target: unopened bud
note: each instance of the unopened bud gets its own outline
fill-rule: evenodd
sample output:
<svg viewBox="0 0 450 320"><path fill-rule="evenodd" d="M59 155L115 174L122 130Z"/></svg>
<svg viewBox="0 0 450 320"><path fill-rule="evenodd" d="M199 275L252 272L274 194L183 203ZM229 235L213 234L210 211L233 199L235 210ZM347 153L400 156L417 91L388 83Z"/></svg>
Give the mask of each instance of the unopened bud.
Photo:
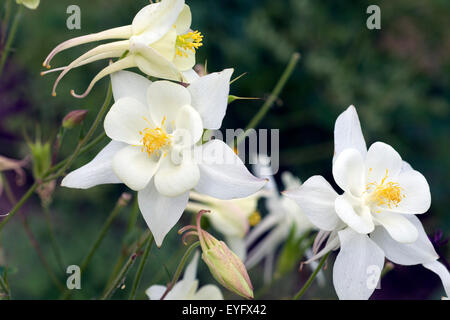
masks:
<svg viewBox="0 0 450 320"><path fill-rule="evenodd" d="M132 197L131 193L123 192L118 201L118 205L122 207L124 207L128 204Z"/></svg>
<svg viewBox="0 0 450 320"><path fill-rule="evenodd" d="M74 110L67 114L62 121L62 127L66 128L67 129L71 129L77 126L83 122L88 112L88 110Z"/></svg>

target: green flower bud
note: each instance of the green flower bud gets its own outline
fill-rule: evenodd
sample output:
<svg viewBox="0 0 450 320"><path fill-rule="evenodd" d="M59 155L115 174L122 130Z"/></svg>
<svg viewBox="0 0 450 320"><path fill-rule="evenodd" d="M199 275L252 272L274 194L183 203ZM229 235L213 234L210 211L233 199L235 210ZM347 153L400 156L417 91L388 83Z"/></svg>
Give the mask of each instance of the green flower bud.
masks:
<svg viewBox="0 0 450 320"><path fill-rule="evenodd" d="M18 4L21 4L30 9L35 9L39 6L40 0L16 0L17 5Z"/></svg>
<svg viewBox="0 0 450 320"><path fill-rule="evenodd" d="M88 112L88 110L74 110L67 114L63 119L62 123L62 127L67 129L71 129L80 124L83 122Z"/></svg>

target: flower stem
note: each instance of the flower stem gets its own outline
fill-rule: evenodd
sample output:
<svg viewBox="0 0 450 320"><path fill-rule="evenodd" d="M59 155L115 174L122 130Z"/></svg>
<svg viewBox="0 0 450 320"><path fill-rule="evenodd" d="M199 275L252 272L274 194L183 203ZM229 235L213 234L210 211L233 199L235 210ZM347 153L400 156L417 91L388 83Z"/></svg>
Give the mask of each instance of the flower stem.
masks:
<svg viewBox="0 0 450 320"><path fill-rule="evenodd" d="M153 242L153 237L151 237L147 240L147 244L141 260L135 277L129 297L129 300L133 300L135 299L136 291L139 285L141 279L142 273L148 258Z"/></svg>
<svg viewBox="0 0 450 320"><path fill-rule="evenodd" d="M187 249L180 262L176 270L171 282L168 284L166 290L161 297L160 300L164 300L164 299L176 283L177 282L186 263L189 257L194 250L200 245L200 241L196 241Z"/></svg>
<svg viewBox="0 0 450 320"><path fill-rule="evenodd" d="M86 256L84 258L81 264L80 269L81 275L85 271L96 251L100 245L108 231L112 223L118 215L123 206L120 199L119 199L104 224L97 237ZM62 297L63 300L69 299L74 291L72 290L65 290L64 294Z"/></svg>
<svg viewBox="0 0 450 320"><path fill-rule="evenodd" d="M2 73L8 56L11 49L12 44L15 37L20 20L22 13L22 7L24 6L19 6L19 7L16 13L9 33L6 42L5 47L3 48L0 60L0 77Z"/></svg>
<svg viewBox="0 0 450 320"><path fill-rule="evenodd" d="M120 286L132 265L133 265L137 257L139 252L150 237L153 237L149 231L146 231L143 236L144 238L143 240L138 242L134 251L130 256L120 271L117 276L106 291L101 298L101 300L106 300L110 298L114 293L116 289Z"/></svg>
<svg viewBox="0 0 450 320"><path fill-rule="evenodd" d="M309 287L317 275L318 273L322 268L331 252L331 251L324 256L323 256L318 265L307 281L304 285L299 291L293 298L293 300L297 300L301 298Z"/></svg>
<svg viewBox="0 0 450 320"><path fill-rule="evenodd" d="M64 264L60 248L58 242L56 238L52 221L50 213L49 206L47 205L43 205L43 210L45 217L47 230L51 243L55 258L62 272L63 271L64 272Z"/></svg>
<svg viewBox="0 0 450 320"><path fill-rule="evenodd" d="M251 120L245 129L244 133L243 133L237 137L236 144L239 145L246 137L248 133L247 131L252 128L255 128L264 117L278 98L278 97L295 68L300 58L300 54L296 52L292 55L288 64L282 75L275 86L270 95L258 112Z"/></svg>

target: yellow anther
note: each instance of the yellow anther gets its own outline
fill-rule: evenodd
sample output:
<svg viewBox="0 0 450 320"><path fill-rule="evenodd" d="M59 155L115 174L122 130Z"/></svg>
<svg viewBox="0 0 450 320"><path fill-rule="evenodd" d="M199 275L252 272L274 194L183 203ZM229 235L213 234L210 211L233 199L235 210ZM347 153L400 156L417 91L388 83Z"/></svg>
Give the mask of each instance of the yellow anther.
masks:
<svg viewBox="0 0 450 320"><path fill-rule="evenodd" d="M192 31L194 32L189 32L186 34L177 36L176 43L176 54L180 56L183 56L188 57L187 52L185 51L189 50L195 53L198 48L202 46L203 35L198 31Z"/></svg>
<svg viewBox="0 0 450 320"><path fill-rule="evenodd" d="M256 210L250 215L248 219L250 226L256 226L261 220L261 216L259 212L259 211Z"/></svg>
<svg viewBox="0 0 450 320"><path fill-rule="evenodd" d="M388 171L386 168L386 173L380 184L376 182L368 183L366 186L366 191L370 196L370 200L378 206L386 206L391 209L393 206L397 207L398 205L405 196L402 193L402 189L398 183L394 182L386 182L388 175ZM372 170L372 168L369 168L369 174Z"/></svg>
<svg viewBox="0 0 450 320"><path fill-rule="evenodd" d="M139 131L139 133L142 137L141 141L143 144L141 152L147 152L150 158L154 153L158 156L161 149L167 146L171 146L171 137L173 136L167 133L164 125L165 117L164 117L161 124L161 127L151 128L146 128L142 131ZM144 118L145 121L149 122L145 117Z"/></svg>

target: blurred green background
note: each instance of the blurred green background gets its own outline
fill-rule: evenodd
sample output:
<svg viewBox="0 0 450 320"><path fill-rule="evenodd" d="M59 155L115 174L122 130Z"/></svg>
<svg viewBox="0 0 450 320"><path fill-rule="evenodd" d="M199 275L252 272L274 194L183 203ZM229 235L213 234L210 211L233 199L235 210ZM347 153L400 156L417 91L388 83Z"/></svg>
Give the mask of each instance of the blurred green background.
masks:
<svg viewBox="0 0 450 320"><path fill-rule="evenodd" d="M279 100L258 127L280 129L280 171L289 170L305 181L310 175L321 174L331 181L331 162L333 151L333 128L336 117L351 104L356 105L368 146L377 140L389 143L415 168L427 177L432 192L432 208L421 218L429 235L441 229L446 237L450 235L450 196L450 107L450 2L445 0L354 1L272 0L188 0L193 16L193 27L205 35L203 47L198 51L197 60L201 64L207 59L209 72L235 67L235 76L247 71L246 76L232 85L233 95L264 98L269 94L293 52L300 52L302 57ZM105 96L108 81L102 80L87 98L80 100L71 97L68 90L82 91L106 61L95 63L73 71L61 82L56 97L51 97L51 88L56 75L40 76L42 61L57 44L70 38L131 23L133 16L149 1L97 0L83 1L61 0L56 1L42 0L37 11L24 10L13 49L0 82L0 155L21 159L29 152L24 140L24 133L35 138L38 127L44 140L53 139L65 114L74 109L90 109L86 124L91 123ZM79 264L125 187L120 185L106 185L85 191L57 188L49 210L65 265ZM2 264L11 268L9 277L13 298L32 299L53 299L59 297L59 291L42 266L27 237L19 217L15 217L1 234ZM121 251L121 245L133 201L123 209L82 278L82 289L74 293L73 298L98 298ZM437 298L441 292L436 276L419 268L399 268L390 273L385 290L378 290L373 298ZM165 284L169 280L166 270L173 272L184 250L174 227L161 249L152 249L137 298L145 298L144 289L154 283ZM34 197L22 210L38 243L58 278L65 284L66 275L56 262L38 197ZM261 101L238 101L229 106L223 128L244 128L261 105ZM260 297L277 299L291 297L308 275L295 270L288 276ZM66 25L66 7L75 3L81 7L81 30L67 30ZM366 25L366 7L375 3L381 7L381 30L367 30ZM65 51L54 59L52 67L65 65L91 47L86 45ZM337 298L331 286L331 276L329 267L326 272L328 285L311 289L307 298ZM71 154L80 130L73 130L66 138L61 150L60 159ZM78 159L72 169L87 163L100 149L100 145ZM126 288L118 291L113 298L126 298L136 265L125 281ZM132 242L146 226L139 215L138 224L125 241ZM249 271L257 289L262 286L260 267ZM201 266L201 284L213 282L205 267ZM0 201L1 212L8 212L10 206L4 194ZM26 186L13 188L20 195L33 180L29 175ZM187 224L191 217L185 214L179 225ZM448 248L440 247L441 255L448 257ZM8 173L7 178L13 183L15 175ZM237 297L225 292L227 298Z"/></svg>

